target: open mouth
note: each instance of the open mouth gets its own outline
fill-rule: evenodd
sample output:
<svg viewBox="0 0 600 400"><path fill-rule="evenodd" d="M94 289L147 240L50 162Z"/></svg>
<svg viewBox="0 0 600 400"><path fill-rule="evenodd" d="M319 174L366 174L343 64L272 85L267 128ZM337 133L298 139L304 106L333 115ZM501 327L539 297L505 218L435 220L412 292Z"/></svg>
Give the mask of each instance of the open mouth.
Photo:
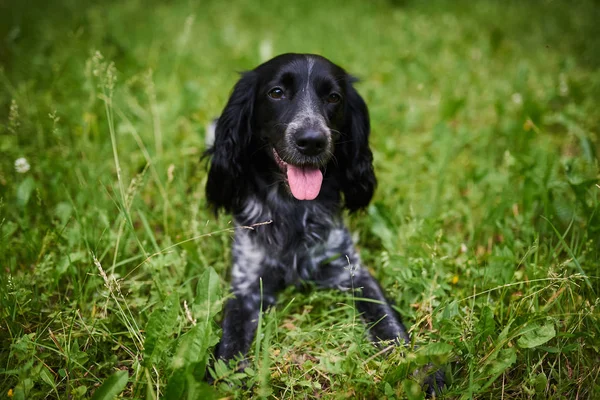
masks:
<svg viewBox="0 0 600 400"><path fill-rule="evenodd" d="M323 179L323 175L321 171L318 167L304 166L296 166L283 161L274 148L273 150L274 158L280 169L286 174L289 187L292 194L297 200L314 200L318 195L320 191Z"/></svg>

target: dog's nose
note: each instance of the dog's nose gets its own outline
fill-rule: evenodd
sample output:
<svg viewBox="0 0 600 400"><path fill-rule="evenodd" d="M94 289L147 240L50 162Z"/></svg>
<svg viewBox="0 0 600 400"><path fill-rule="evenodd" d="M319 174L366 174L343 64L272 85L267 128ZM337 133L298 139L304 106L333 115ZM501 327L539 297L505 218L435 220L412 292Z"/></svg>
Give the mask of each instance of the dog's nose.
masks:
<svg viewBox="0 0 600 400"><path fill-rule="evenodd" d="M323 152L327 145L327 138L325 134L317 130L308 129L297 133L295 139L296 145L299 151L303 154L309 156L314 156L319 154Z"/></svg>

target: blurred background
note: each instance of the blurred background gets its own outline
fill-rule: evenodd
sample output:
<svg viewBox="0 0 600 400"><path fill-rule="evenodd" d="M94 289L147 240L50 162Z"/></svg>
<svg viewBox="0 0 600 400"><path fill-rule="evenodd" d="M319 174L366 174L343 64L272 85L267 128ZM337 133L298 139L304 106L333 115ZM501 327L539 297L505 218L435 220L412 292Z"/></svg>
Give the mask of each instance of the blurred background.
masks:
<svg viewBox="0 0 600 400"><path fill-rule="evenodd" d="M304 1L76 1L0 1L0 396L23 398L87 398L101 387L134 398L215 396L288 398L295 397L419 398L411 371L431 361L444 365L451 384L447 397L592 398L598 395L600 331L597 311L600 273L599 142L600 112L600 4L596 1ZM240 73L286 51L322 54L360 79L357 88L369 105L378 189L368 212L348 218L364 258L397 306L422 350L377 358L343 294L283 292L278 309L265 316L265 333L250 356L253 369L244 377L221 374L214 389L201 382L212 345L218 340L219 307L227 291L231 218L208 214L204 194L206 161L201 161L207 125L220 113ZM242 377L256 384L240 385Z"/></svg>

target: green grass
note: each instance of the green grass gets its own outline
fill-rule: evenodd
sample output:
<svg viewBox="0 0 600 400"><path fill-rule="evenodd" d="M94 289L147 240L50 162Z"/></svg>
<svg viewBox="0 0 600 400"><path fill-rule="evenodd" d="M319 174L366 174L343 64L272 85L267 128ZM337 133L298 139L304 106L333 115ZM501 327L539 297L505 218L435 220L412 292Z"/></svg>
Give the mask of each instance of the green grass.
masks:
<svg viewBox="0 0 600 400"><path fill-rule="evenodd" d="M321 398L419 398L412 372L428 362L443 365L450 382L446 398L600 398L600 193L598 165L600 117L600 7L597 2L515 2L311 1L163 2L132 1L90 4L65 0L56 2L0 2L0 398L111 398L117 393L126 398L208 398L212 397ZM370 106L375 164L380 186L368 211L347 219L365 260L411 328L417 350L382 353L369 343L351 298L338 292L282 292L277 308L264 314L246 374L233 374L217 363L217 385L212 389L202 382L211 349L217 340L221 305L227 294L231 226L229 216L210 216L203 193L207 166L201 160L206 125L220 112L240 70L252 68L267 58L283 52L314 52L326 56L363 79L358 88ZM20 174L14 161L25 156L31 169Z"/></svg>

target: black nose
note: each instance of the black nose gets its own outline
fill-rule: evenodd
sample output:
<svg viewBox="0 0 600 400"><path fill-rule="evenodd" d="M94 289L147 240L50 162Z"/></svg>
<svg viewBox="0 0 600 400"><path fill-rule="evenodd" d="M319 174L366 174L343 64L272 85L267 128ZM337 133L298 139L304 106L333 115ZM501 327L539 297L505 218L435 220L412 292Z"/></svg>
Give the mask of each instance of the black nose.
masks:
<svg viewBox="0 0 600 400"><path fill-rule="evenodd" d="M298 132L295 136L296 145L299 151L303 154L309 156L314 156L319 154L323 152L327 145L327 138L325 133L316 130L309 129Z"/></svg>

